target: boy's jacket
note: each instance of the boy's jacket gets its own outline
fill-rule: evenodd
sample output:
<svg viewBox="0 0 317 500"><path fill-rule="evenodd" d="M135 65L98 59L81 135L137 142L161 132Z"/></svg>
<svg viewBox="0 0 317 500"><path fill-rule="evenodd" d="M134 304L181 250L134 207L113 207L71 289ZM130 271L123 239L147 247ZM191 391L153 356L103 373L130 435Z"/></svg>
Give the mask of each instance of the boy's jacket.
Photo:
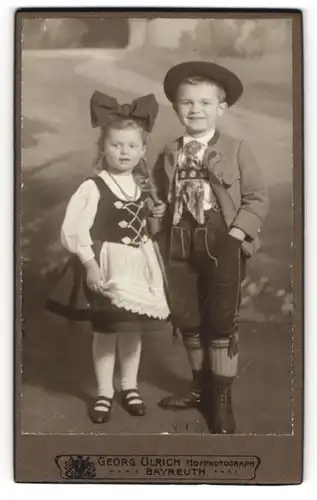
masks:
<svg viewBox="0 0 317 500"><path fill-rule="evenodd" d="M211 188L216 196L228 230L232 227L236 227L242 230L246 235L246 239L242 244L242 248L247 256L251 256L259 247L258 233L268 211L268 199L265 184L261 172L253 155L244 141L228 136L217 131L209 143L204 155L203 162L209 171ZM173 203L173 181L178 162L178 158L182 137L166 146L160 154L152 171L152 180L156 190L157 196L169 206Z"/></svg>

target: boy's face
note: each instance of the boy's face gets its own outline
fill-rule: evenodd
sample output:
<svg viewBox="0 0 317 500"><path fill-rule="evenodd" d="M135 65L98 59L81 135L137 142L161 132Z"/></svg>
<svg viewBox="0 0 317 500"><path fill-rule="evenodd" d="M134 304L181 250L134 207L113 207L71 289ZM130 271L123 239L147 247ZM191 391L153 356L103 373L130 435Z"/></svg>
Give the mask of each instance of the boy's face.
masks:
<svg viewBox="0 0 317 500"><path fill-rule="evenodd" d="M104 151L105 158L109 169L113 172L124 173L128 173L132 171L134 167L138 164L145 152L145 148L140 130L136 129L110 129L108 132L105 140Z"/></svg>
<svg viewBox="0 0 317 500"><path fill-rule="evenodd" d="M217 119L222 115L227 106L226 102L220 102L219 95L220 91L214 84L204 83L193 84L185 83L179 86L176 100L174 104L174 109L177 114L180 121L190 135L199 135L215 128Z"/></svg>

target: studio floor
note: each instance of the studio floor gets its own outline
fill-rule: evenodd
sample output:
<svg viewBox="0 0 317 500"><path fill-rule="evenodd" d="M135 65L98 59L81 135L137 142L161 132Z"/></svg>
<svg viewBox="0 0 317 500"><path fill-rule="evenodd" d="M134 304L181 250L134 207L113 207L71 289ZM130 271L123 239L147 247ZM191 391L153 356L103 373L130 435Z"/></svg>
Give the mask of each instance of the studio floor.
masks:
<svg viewBox="0 0 317 500"><path fill-rule="evenodd" d="M103 425L95 425L88 419L87 406L95 393L95 379L92 362L91 347L91 337L85 328L68 329L65 324L46 317L44 322L39 318L28 323L23 345L22 433L73 433L77 434L94 433L116 434L127 433L147 434L152 433L208 433L208 427L202 415L196 409L177 412L160 409L156 404L163 396L186 388L190 380L190 369L181 339L174 343L169 328L149 334L144 338L139 380L140 390L146 402L147 412L145 417L131 417L123 409L118 395L114 404L111 421ZM240 327L240 362L239 375L234 385L233 395L238 434L288 434L292 432L291 334L287 324L272 324L242 323Z"/></svg>

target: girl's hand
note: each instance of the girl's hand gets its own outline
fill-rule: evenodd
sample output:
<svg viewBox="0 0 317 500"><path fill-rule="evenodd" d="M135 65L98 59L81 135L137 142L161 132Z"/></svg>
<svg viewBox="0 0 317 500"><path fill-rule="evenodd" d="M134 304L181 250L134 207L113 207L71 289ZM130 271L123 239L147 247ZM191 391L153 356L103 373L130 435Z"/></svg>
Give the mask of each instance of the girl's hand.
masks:
<svg viewBox="0 0 317 500"><path fill-rule="evenodd" d="M102 278L101 271L95 259L91 259L91 260L85 263L86 271L86 277L87 285L90 290L94 292L99 292L101 291L102 283Z"/></svg>
<svg viewBox="0 0 317 500"><path fill-rule="evenodd" d="M166 205L164 202L160 202L160 203L155 205L152 210L152 216L156 218L162 218L164 215L166 211Z"/></svg>

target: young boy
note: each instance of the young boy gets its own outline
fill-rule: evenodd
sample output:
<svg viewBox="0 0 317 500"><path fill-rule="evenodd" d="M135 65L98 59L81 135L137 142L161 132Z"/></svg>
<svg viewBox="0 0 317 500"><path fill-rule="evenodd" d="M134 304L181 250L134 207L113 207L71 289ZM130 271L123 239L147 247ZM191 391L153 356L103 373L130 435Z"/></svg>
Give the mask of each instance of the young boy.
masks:
<svg viewBox="0 0 317 500"><path fill-rule="evenodd" d="M164 81L164 90L185 130L184 135L164 148L153 169L153 180L158 196L163 203L155 206L153 216L162 220L162 230L157 236L165 258L170 291L173 319L181 332L193 374L193 383L188 393L169 396L158 403L165 409L185 409L199 406L206 411L211 432L223 434L235 433L235 421L232 408L231 391L232 384L237 374L238 358L237 318L240 301L240 286L245 274L245 262L259 247L258 233L268 210L268 200L262 177L256 162L245 142L225 135L217 130L217 122L227 108L235 103L242 94L243 88L239 78L232 72L217 64L205 62L186 62L173 67L168 72Z"/></svg>

